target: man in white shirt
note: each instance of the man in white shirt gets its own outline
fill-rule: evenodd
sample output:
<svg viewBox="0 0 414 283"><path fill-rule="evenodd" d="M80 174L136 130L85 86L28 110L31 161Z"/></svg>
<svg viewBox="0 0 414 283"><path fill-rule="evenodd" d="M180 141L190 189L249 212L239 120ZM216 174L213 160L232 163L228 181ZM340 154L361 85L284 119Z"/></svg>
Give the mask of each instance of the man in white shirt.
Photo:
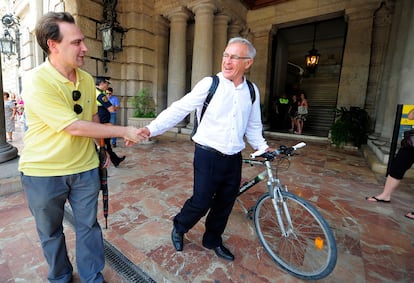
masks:
<svg viewBox="0 0 414 283"><path fill-rule="evenodd" d="M249 88L244 75L253 63L256 51L252 44L244 38L231 38L223 54L222 71L218 73L219 83L215 93L198 126L197 131L192 139L195 143L194 166L194 193L185 203L181 210L175 217L171 236L174 247L178 251L183 250L183 235L189 231L208 211L202 243L204 247L214 250L217 256L230 261L234 260L234 255L223 245L221 236L224 231L230 214L238 193L241 177L242 156L241 151L245 148L244 135L255 150L270 150L262 134L262 128L259 90L254 86L256 98L252 104ZM143 133L151 137L161 134L181 121L195 108L200 113L212 82L212 77L205 77L196 84L192 90L182 98L160 113L156 119L143 129Z"/></svg>

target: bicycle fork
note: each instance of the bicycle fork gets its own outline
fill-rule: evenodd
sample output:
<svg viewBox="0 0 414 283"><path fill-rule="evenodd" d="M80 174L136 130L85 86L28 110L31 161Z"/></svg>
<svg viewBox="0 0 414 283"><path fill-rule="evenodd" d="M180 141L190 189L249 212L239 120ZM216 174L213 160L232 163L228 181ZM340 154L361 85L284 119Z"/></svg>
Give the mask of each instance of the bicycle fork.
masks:
<svg viewBox="0 0 414 283"><path fill-rule="evenodd" d="M272 202L275 210L278 223L283 237L287 237L290 235L294 235L296 239L296 236L294 232L293 226L287 203L285 199L283 197L281 193L281 189L279 188L273 190ZM284 216L285 216L283 219L282 214L280 208L280 204L283 208ZM285 225L285 222L287 222L287 225Z"/></svg>
<svg viewBox="0 0 414 283"><path fill-rule="evenodd" d="M269 162L266 166L268 173L269 178L267 183L270 196L271 196L272 202L276 215L279 226L283 237L287 237L291 234L296 237L294 231L292 222L287 203L283 197L282 192L283 189L279 178L274 178ZM283 207L286 223L287 221L287 226L285 226L280 207L278 203ZM287 188L285 185L285 189L287 192Z"/></svg>

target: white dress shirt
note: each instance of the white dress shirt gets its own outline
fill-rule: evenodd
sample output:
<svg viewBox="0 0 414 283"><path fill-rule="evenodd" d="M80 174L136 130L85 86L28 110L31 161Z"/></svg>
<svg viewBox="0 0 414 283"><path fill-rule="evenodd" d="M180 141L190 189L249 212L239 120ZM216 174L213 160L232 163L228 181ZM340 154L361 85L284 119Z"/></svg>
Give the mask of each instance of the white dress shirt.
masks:
<svg viewBox="0 0 414 283"><path fill-rule="evenodd" d="M221 72L217 74L219 78L219 83L217 89L198 126L197 132L193 137L193 141L199 144L211 147L225 154L231 155L241 151L245 148L244 135L254 150L266 150L268 146L262 134L262 128L260 104L260 95L257 87L254 85L256 98L254 103L252 104L249 88L245 79L241 84L236 87L233 82L223 77ZM182 98L160 113L155 120L147 126L152 137L163 133L174 126L181 121L191 112L197 108L197 116L200 120L200 113L212 82L212 77L205 77L196 84L193 89Z"/></svg>

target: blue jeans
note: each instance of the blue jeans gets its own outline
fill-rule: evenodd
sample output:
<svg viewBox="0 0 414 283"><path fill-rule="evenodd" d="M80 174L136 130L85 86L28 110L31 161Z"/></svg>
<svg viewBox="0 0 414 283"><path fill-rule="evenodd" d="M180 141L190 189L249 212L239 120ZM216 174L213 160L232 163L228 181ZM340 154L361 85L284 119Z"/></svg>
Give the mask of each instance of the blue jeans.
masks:
<svg viewBox="0 0 414 283"><path fill-rule="evenodd" d="M117 113L110 113L110 122L112 125L116 125L117 121ZM116 144L117 140L117 138L115 137L113 138L112 138L111 142L113 145Z"/></svg>
<svg viewBox="0 0 414 283"><path fill-rule="evenodd" d="M71 282L73 267L68 257L63 228L64 206L67 199L72 207L75 222L76 244L76 259L79 275L82 282L103 282L103 276L100 272L104 269L105 262L102 231L97 219L97 209L100 184L98 168L92 170L72 175L47 177L37 177L21 175L22 185L27 197L29 207L35 219L37 231L42 245L43 252L50 269L48 275L49 282Z"/></svg>

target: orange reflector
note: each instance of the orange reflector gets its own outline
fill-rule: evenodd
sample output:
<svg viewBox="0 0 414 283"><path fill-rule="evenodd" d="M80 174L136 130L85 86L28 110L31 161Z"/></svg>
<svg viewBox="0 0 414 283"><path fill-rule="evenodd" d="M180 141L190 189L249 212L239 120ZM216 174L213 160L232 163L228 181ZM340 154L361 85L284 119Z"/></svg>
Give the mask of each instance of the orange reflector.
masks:
<svg viewBox="0 0 414 283"><path fill-rule="evenodd" d="M315 239L315 244L316 248L320 250L323 249L324 244L324 240L322 238L318 237Z"/></svg>

